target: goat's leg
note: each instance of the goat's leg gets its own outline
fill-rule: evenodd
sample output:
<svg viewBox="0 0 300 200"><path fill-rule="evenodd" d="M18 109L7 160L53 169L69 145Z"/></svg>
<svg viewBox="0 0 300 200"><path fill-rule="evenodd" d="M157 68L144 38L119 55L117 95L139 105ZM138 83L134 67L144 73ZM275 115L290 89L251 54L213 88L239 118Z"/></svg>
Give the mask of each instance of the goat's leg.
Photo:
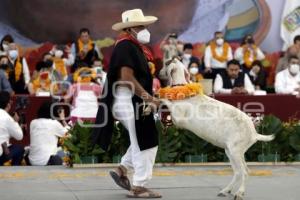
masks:
<svg viewBox="0 0 300 200"><path fill-rule="evenodd" d="M247 175L247 171L245 167L245 163L244 156L236 152L236 153L233 158L235 161L237 165L239 176L241 180L241 182L240 186L234 196L234 200L242 200L244 196L245 190L245 183Z"/></svg>
<svg viewBox="0 0 300 200"><path fill-rule="evenodd" d="M225 197L232 192L232 190L234 187L237 181L237 179L238 173L236 165L231 157L231 156L230 152L226 149L225 148L225 152L229 159L233 172L233 177L230 183L223 189L219 192L218 196L223 197Z"/></svg>

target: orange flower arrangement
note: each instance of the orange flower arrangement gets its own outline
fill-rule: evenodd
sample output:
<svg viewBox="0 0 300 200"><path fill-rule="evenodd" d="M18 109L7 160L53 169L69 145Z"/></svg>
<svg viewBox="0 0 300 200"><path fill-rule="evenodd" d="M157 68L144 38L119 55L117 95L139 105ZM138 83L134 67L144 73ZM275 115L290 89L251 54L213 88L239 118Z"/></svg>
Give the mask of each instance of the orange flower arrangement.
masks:
<svg viewBox="0 0 300 200"><path fill-rule="evenodd" d="M253 60L250 60L251 54L252 53L248 48L247 46L243 46L244 52L244 54L243 59L245 64L247 68L250 68L252 64L252 62L256 60L257 55L256 51L257 53L257 48L254 44L253 49Z"/></svg>
<svg viewBox="0 0 300 200"><path fill-rule="evenodd" d="M190 83L182 86L178 86L161 88L158 92L159 98L162 98L170 100L181 100L198 95L199 94L203 95L203 90L202 86L198 83Z"/></svg>
<svg viewBox="0 0 300 200"><path fill-rule="evenodd" d="M223 53L220 57L216 52L216 50L217 46L215 42L211 42L210 45L213 58L219 61L220 62L227 62L228 58L228 54L229 50L230 47L228 43L224 43L223 48Z"/></svg>

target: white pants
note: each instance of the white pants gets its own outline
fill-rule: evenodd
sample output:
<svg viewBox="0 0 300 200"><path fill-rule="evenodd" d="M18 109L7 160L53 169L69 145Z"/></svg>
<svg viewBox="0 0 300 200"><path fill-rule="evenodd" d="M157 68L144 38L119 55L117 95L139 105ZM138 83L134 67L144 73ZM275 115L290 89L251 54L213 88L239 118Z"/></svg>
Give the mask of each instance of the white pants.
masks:
<svg viewBox="0 0 300 200"><path fill-rule="evenodd" d="M133 177L133 186L139 186L144 187L146 184L152 177L153 168L158 147L157 146L153 148L141 151L139 147L136 134L135 121L135 116L134 109L132 103L132 94L131 90L126 87L119 86L116 90L113 105L113 109L112 107L114 117L119 120L128 131L130 138L130 146L127 151L125 155L121 158L121 164L128 169L133 168L134 172Z"/></svg>

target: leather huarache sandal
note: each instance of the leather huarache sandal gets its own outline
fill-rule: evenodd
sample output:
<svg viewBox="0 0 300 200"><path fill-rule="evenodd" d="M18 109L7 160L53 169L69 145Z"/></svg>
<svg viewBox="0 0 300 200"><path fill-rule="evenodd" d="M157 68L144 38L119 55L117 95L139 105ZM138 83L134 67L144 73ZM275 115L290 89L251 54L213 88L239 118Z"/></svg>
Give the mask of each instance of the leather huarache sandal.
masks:
<svg viewBox="0 0 300 200"><path fill-rule="evenodd" d="M133 187L130 192L131 193L126 196L129 198L144 198L149 199L156 198L160 198L163 196L158 193L152 191L144 187Z"/></svg>
<svg viewBox="0 0 300 200"><path fill-rule="evenodd" d="M127 170L124 166L120 166L115 170L117 171L109 171L110 175L117 185L126 190L130 191L131 189L131 185L129 180L127 176Z"/></svg>

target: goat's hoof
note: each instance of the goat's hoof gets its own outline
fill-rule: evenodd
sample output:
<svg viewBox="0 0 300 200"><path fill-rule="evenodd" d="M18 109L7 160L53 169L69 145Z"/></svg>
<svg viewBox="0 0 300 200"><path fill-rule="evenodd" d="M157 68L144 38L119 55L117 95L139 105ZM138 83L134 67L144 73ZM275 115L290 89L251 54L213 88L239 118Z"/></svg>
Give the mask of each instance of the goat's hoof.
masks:
<svg viewBox="0 0 300 200"><path fill-rule="evenodd" d="M227 196L226 193L220 192L218 195L218 197L226 197Z"/></svg>
<svg viewBox="0 0 300 200"><path fill-rule="evenodd" d="M243 200L243 195L235 195L234 198L234 200Z"/></svg>

